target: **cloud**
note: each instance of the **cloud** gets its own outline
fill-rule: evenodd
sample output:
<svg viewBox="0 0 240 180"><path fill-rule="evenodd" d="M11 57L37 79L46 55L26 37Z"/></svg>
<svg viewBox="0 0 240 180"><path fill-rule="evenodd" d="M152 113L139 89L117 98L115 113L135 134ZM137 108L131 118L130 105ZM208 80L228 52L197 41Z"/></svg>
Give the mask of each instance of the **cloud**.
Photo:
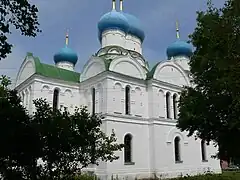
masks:
<svg viewBox="0 0 240 180"><path fill-rule="evenodd" d="M10 40L16 45L11 55L9 55L7 59L0 61L0 74L6 74L10 76L14 79L19 68L27 52L32 52L41 59L42 62L53 64L53 56L60 48L64 46L64 37L67 29L70 29L70 47L77 51L79 58L76 68L79 72L85 63L91 55L97 52L100 47L97 37L97 23L102 15L111 9L111 0L103 0L99 1L91 0L42 0L38 1L34 0L29 0L39 8L39 16L40 28L44 31L35 38L29 38L19 35L19 31L12 34ZM178 18L180 25L181 39L187 39L188 35L192 32L196 24L196 11L205 9L207 0L169 0L165 1L153 0L134 0L130 1L124 1L124 11L136 15L141 21L144 27L146 36L143 47L143 50L146 60L153 64L166 58L166 47L175 40L175 22ZM214 0L213 2L218 6L222 5L225 0Z"/></svg>

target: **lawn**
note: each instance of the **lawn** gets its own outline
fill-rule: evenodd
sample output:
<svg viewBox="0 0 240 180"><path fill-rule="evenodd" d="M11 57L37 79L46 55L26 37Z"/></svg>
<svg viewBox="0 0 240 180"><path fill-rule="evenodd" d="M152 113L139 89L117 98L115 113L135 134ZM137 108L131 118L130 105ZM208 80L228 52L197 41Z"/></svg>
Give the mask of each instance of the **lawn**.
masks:
<svg viewBox="0 0 240 180"><path fill-rule="evenodd" d="M171 179L174 180L240 180L240 171L225 171L221 174L215 175L214 174L210 174L195 176L190 177L186 177Z"/></svg>
<svg viewBox="0 0 240 180"><path fill-rule="evenodd" d="M170 179L167 180L240 180L240 171L225 171L221 174L209 174L196 176L182 177ZM97 178L85 175L83 175L81 176L77 177L73 180L96 180ZM140 180L163 180L159 178L154 178L156 179L137 179ZM113 177L113 180L124 180L122 179L114 179Z"/></svg>
<svg viewBox="0 0 240 180"><path fill-rule="evenodd" d="M240 171L225 171L221 174L210 174L194 176L184 177L182 177L170 179L167 180L240 180ZM162 180L157 178L155 179L150 179L153 180ZM146 180L151 180L149 179L143 179Z"/></svg>

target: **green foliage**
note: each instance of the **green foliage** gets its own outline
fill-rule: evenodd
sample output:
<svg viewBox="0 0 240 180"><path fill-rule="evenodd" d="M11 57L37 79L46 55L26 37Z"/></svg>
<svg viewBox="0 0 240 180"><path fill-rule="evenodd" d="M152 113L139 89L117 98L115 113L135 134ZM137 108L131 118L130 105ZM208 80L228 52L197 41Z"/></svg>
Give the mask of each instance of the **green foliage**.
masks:
<svg viewBox="0 0 240 180"><path fill-rule="evenodd" d="M117 160L119 157L114 154L114 152L122 149L123 145L116 143L116 138L114 132L109 136L101 131L100 126L102 122L100 117L96 115L90 115L85 107L81 109L76 109L74 114L70 114L66 111L61 113L59 110L53 110L45 100L39 99L34 101L36 112L32 118L37 126L43 148L41 157L44 162L48 162L42 168L45 175L49 176L53 179L61 174L68 177L74 174L90 164L98 164L100 160L105 161L110 161Z"/></svg>
<svg viewBox="0 0 240 180"><path fill-rule="evenodd" d="M119 158L113 153L122 149L123 145L118 143L114 131L109 137L101 131L100 126L102 122L102 118L96 115L90 115L85 108L75 110L75 113L70 114L66 111L61 113L59 110L53 110L45 100L39 99L34 101L36 111L33 115L29 115L21 104L21 100L18 96L16 91L8 89L10 82L5 76L0 79L0 115L1 119L0 124L0 141L1 145L0 152L0 175L5 179L27 179L35 180L39 179L43 180L66 179L73 179L75 175L81 173L81 169L91 164L98 164L100 160L105 161L112 161ZM38 160L42 160L42 163L37 163ZM85 176L79 178L84 180Z"/></svg>
<svg viewBox="0 0 240 180"><path fill-rule="evenodd" d="M97 177L95 176L90 176L86 174L82 174L84 175L77 176L72 179L75 180L97 180Z"/></svg>
<svg viewBox="0 0 240 180"><path fill-rule="evenodd" d="M38 28L39 22L38 24L38 19L37 14L38 10L36 6L29 3L28 0L1 0L0 3L0 59L5 58L7 54L11 53L11 51L12 45L7 41L8 37L8 35L12 32L9 30L13 27L21 32L22 35L35 37L37 33L41 31Z"/></svg>
<svg viewBox="0 0 240 180"><path fill-rule="evenodd" d="M20 177L25 176L35 163L34 160L39 147L38 144L38 138L37 134L31 127L31 121L24 108L21 104L21 100L17 95L17 91L9 90L8 86L10 83L9 79L4 76L1 78L0 89L0 115L1 119L0 124L0 141L1 145L0 152L0 173L4 178L9 179L20 179Z"/></svg>
<svg viewBox="0 0 240 180"><path fill-rule="evenodd" d="M190 62L190 70L193 78L192 81L195 85L194 87L187 87L182 91L179 106L179 117L177 127L184 131L188 131L190 136L194 135L209 142L212 141L219 145L220 157L231 157L240 158L240 151L239 140L235 137L240 137L240 96L239 92L240 86L240 48L239 44L240 40L240 1L236 0L228 0L223 8L218 9L213 7L210 1L208 3L208 8L206 12L198 12L197 25L194 32L190 36L192 44L196 47L194 54Z"/></svg>

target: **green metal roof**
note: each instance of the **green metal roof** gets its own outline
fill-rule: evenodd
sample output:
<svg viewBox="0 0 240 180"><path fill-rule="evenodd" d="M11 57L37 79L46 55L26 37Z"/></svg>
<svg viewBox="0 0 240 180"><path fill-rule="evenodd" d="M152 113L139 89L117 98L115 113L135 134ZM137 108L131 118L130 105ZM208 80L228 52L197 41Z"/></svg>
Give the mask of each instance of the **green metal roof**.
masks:
<svg viewBox="0 0 240 180"><path fill-rule="evenodd" d="M151 72L150 70L147 74L147 80L152 79L154 75L155 71L157 67L160 63L159 61L157 64L155 64L151 70Z"/></svg>
<svg viewBox="0 0 240 180"><path fill-rule="evenodd" d="M35 73L42 76L51 78L56 79L58 79L71 82L79 83L80 77L80 73L63 69L52 65L41 63L40 59L38 57L34 57L32 53L27 53L27 56L29 56L33 57L35 64Z"/></svg>

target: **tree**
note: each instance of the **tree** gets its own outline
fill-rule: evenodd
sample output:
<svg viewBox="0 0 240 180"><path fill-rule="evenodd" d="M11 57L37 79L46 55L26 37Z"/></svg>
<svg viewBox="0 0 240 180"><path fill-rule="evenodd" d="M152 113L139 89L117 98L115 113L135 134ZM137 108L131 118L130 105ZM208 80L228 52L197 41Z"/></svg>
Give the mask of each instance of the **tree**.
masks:
<svg viewBox="0 0 240 180"><path fill-rule="evenodd" d="M38 143L39 143L37 134L31 126L31 122L29 117L24 108L21 104L21 100L17 95L16 91L8 89L10 82L6 76L2 76L0 79L0 141L1 145L0 152L0 175L5 179L23 179L23 177L28 177L31 179L28 172L35 172L32 170L36 170L36 156L39 148Z"/></svg>
<svg viewBox="0 0 240 180"><path fill-rule="evenodd" d="M28 0L1 0L0 3L0 60L6 57L11 51L12 45L7 41L9 33L10 34L11 33L10 28L13 27L21 32L22 35L35 37L40 30L38 28L39 22L38 24L38 19L37 14L38 10L36 6L29 3Z"/></svg>
<svg viewBox="0 0 240 180"><path fill-rule="evenodd" d="M70 114L66 111L62 112L59 110L53 110L47 102L47 100L39 99L34 101L36 111L32 118L33 122L37 125L37 130L41 139L42 153L40 157L42 161L41 167L42 171L41 178L46 178L55 179L70 177L77 173L81 172L81 169L86 167L91 164L95 164L98 165L99 161L112 161L120 158L113 153L122 149L123 145L116 142L117 141L114 132L109 136L102 132L100 128L102 121L101 117L97 115L90 115L85 107L80 109L75 110L74 114Z"/></svg>
<svg viewBox="0 0 240 180"><path fill-rule="evenodd" d="M192 76L192 81L195 87L185 87L181 94L181 97L179 103L179 117L177 127L183 131L187 130L189 136L195 135L197 137L205 140L208 142L213 141L218 145L220 158L228 157L229 158L240 158L240 152L239 139L240 135L240 95L239 91L240 87L240 29L240 0L227 0L223 8L216 9L209 0L208 4L208 8L206 12L198 12L197 21L197 26L194 32L190 36L191 41L196 49L190 62L190 72Z"/></svg>
<svg viewBox="0 0 240 180"><path fill-rule="evenodd" d="M114 131L109 137L99 129L102 122L102 117L97 115L90 115L85 107L80 109L77 108L73 114L66 111L55 110L48 104L46 100L41 99L33 100L37 111L31 116L22 105L21 100L18 96L16 91L8 88L10 84L9 79L4 76L0 79L0 141L1 145L0 152L0 176L4 179L32 180L43 179L62 179L73 178L74 175L81 172L81 169L86 167L91 164L99 165L99 161L113 161L119 158L114 152L121 150L124 144L118 144Z"/></svg>

